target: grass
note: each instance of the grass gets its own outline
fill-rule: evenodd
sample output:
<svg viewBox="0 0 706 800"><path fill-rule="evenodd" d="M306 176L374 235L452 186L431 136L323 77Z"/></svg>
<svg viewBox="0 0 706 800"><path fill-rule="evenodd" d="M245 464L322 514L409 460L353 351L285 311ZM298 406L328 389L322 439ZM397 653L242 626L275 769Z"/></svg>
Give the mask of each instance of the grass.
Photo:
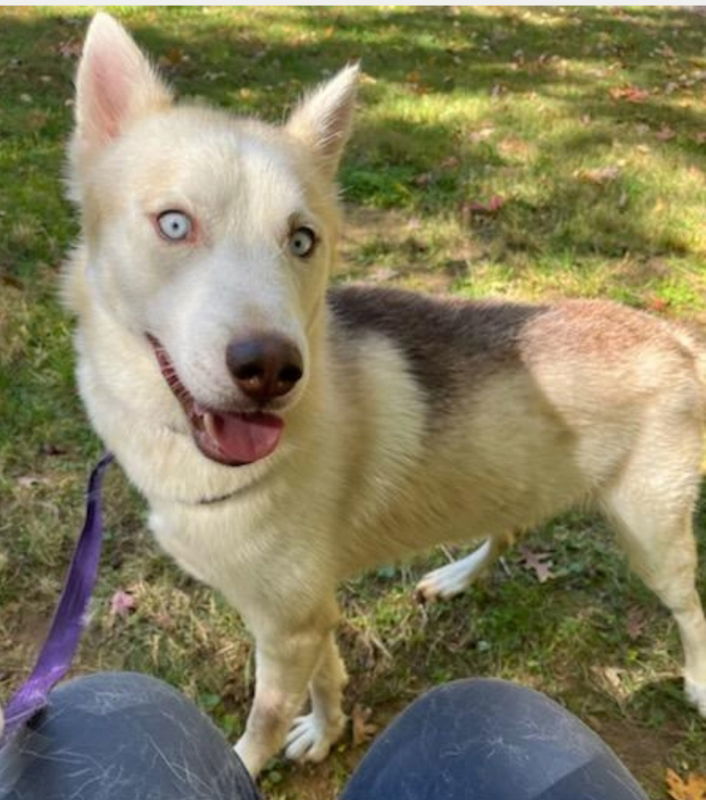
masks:
<svg viewBox="0 0 706 800"><path fill-rule="evenodd" d="M364 76L357 127L340 176L349 219L338 280L358 278L474 297L552 298L560 295L609 297L671 317L706 323L706 128L704 16L683 10L584 8L184 8L123 8L117 12L181 93L277 121L305 87L331 73L348 59L363 58ZM600 519L572 513L531 534L526 546L551 554L553 578L540 585L516 550L483 582L455 601L421 609L410 602L411 589L423 571L444 561L442 552L358 578L340 590L346 618L339 635L352 678L346 705L373 708L372 721L379 726L431 684L472 674L501 676L539 688L571 708L610 742L654 798L664 797L664 768L706 772L706 726L683 701L678 682L679 649L674 624L653 596L629 574ZM55 604L72 542L81 523L83 481L100 448L85 419L74 388L70 322L57 301L57 268L77 229L61 185L63 146L71 125L72 76L89 9L4 9L0 11L0 175L0 245L0 698L21 682ZM112 668L142 670L165 678L195 698L233 739L241 731L252 682L251 646L236 616L221 599L177 570L145 533L145 506L116 469L107 483L107 538L100 581L76 671ZM323 766L301 769L277 761L263 778L271 800L332 798L366 748L348 738ZM126 618L110 616L109 599L118 588L133 592L137 609ZM706 528L706 503L702 502L696 525Z"/></svg>

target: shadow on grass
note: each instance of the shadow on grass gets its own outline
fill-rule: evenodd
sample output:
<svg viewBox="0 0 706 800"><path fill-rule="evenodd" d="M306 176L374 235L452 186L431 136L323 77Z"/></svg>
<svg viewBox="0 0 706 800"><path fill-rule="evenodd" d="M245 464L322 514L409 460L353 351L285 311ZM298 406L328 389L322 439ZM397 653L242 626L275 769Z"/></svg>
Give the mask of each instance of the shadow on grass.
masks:
<svg viewBox="0 0 706 800"><path fill-rule="evenodd" d="M423 214L458 213L463 202L487 191L489 171L528 177L547 184L538 196L510 202L497 217L474 220L468 232L484 241L501 240L507 249L546 254L585 253L616 257L629 250L653 254L684 255L689 245L678 236L658 231L632 198L640 189L620 178L612 183L599 203L596 188L578 181L562 164L578 152L583 158L602 157L617 135L623 143L639 145L635 125L668 126L680 134L661 146L706 169L705 149L691 136L704 124L699 114L674 102L675 96L665 94L664 53L674 52L683 65L703 57L704 17L684 10L641 9L639 13L604 8L561 11L550 8L511 9L492 15L478 9L372 9L300 8L283 11L265 8L223 16L187 9L164 10L158 13L127 9L120 16L182 94L196 93L241 113L257 113L278 121L302 90L350 59L362 58L365 71L378 82L362 86L363 113L341 176L350 202L414 209ZM7 235L0 257L7 265L57 259L68 242L68 213L60 198L59 180L63 142L70 128L72 75L88 16L60 12L5 16L0 37L0 69L4 84L4 112L0 132L14 142L7 165L18 186L0 189L0 200L29 221L12 229L7 214L0 221ZM492 145L468 143L467 119L414 123L384 109L391 92L408 97L410 103L423 103L425 95L470 103L491 93L499 88L498 99L477 123L512 123L516 99L555 97L575 109L575 118L588 114L595 122L594 129L545 137L532 168L502 157ZM608 87L620 83L609 76L612 63L627 72L632 83L652 89L649 97L639 105L609 99ZM50 176L54 189L43 182L41 192L51 200L51 221L36 218L37 194L30 188L40 173ZM420 186L419 177L449 156L459 157L459 166ZM593 63L602 75L594 79L562 67L573 62Z"/></svg>

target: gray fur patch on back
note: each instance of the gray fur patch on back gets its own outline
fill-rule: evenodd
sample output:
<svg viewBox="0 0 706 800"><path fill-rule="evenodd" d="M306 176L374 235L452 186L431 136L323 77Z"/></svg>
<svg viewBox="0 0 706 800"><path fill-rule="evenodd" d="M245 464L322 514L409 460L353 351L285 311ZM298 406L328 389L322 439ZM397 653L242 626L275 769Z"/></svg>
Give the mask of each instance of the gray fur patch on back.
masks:
<svg viewBox="0 0 706 800"><path fill-rule="evenodd" d="M519 365L520 359L518 343L523 328L535 317L549 310L549 306L490 301L469 301L436 298L399 289L354 285L330 289L327 302L332 312L336 336L359 335L369 332L388 337L406 358L412 375L423 388L434 411L443 411L461 392L468 393L475 380L501 369Z"/></svg>

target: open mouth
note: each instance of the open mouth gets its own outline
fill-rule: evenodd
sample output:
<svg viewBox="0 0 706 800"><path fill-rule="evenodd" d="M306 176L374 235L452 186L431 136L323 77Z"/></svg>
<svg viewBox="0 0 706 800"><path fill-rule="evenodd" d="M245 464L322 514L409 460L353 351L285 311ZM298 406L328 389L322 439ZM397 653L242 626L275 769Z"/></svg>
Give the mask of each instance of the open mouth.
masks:
<svg viewBox="0 0 706 800"><path fill-rule="evenodd" d="M240 466L258 461L273 452L279 441L284 424L281 418L273 414L259 411L253 412L227 412L204 408L195 399L181 382L166 350L155 337L148 335L163 377L182 407L187 417L195 443L206 457L229 466Z"/></svg>

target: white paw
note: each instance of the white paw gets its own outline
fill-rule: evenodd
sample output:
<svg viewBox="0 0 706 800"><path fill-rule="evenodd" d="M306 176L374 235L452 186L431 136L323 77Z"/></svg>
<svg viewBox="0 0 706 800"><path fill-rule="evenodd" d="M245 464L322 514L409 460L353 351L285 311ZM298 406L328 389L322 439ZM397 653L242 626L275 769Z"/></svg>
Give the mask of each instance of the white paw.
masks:
<svg viewBox="0 0 706 800"><path fill-rule="evenodd" d="M491 545L490 540L486 540L481 546L468 556L427 573L416 586L415 597L422 602L431 601L437 598L449 598L463 591L482 571L488 562Z"/></svg>
<svg viewBox="0 0 706 800"><path fill-rule="evenodd" d="M415 589L415 595L420 602L432 601L438 598L449 598L463 591L470 582L467 578L466 572L456 569L457 563L455 562L427 573L419 582Z"/></svg>
<svg viewBox="0 0 706 800"><path fill-rule="evenodd" d="M335 724L326 726L311 713L295 719L287 736L285 754L290 760L319 762L327 756L331 746L340 736L345 725L345 718L342 714L340 720Z"/></svg>
<svg viewBox="0 0 706 800"><path fill-rule="evenodd" d="M701 716L706 717L706 684L696 682L685 675L684 682L684 686L686 695L689 702L696 706Z"/></svg>

